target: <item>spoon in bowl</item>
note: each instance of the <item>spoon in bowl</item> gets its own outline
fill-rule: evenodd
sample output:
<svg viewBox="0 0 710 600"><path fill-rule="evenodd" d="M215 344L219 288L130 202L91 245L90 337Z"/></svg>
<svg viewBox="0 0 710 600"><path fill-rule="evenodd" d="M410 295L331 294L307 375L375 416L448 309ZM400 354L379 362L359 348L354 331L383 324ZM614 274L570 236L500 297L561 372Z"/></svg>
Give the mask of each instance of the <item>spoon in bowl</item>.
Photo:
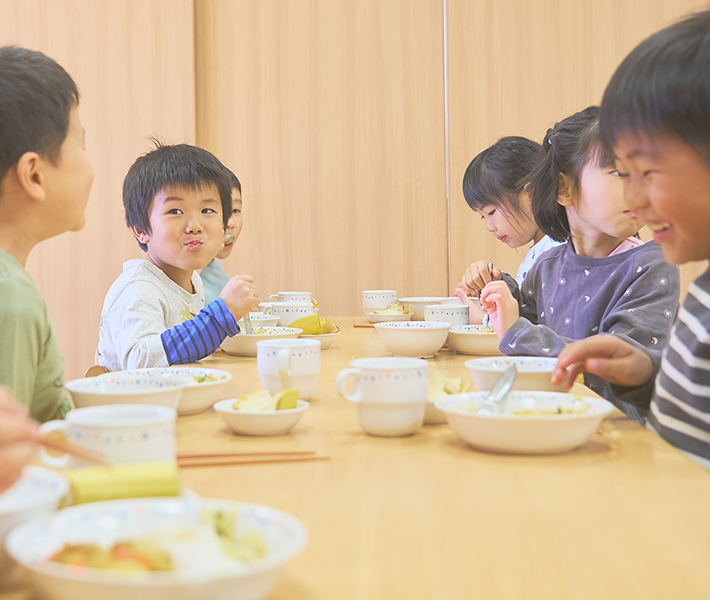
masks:
<svg viewBox="0 0 710 600"><path fill-rule="evenodd" d="M508 395L511 390L517 376L517 370L515 364L510 364L498 378L494 384L490 393L484 402L482 408L478 410L477 414L482 415L492 415L501 413Z"/></svg>

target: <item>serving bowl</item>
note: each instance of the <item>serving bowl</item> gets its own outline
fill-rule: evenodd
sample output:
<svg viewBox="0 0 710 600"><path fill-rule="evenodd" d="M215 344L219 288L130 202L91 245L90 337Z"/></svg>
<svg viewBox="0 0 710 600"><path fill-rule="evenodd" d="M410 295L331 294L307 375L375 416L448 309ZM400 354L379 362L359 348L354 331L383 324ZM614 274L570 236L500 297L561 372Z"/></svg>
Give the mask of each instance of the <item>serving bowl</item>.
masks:
<svg viewBox="0 0 710 600"><path fill-rule="evenodd" d="M594 432L599 424L613 409L613 405L606 400L595 397L582 397L578 395L552 392L512 392L506 401L504 414L481 415L464 409L481 407L488 396L488 392L472 392L447 396L436 401L435 406L444 413L450 427L456 434L473 447L488 451L515 454L544 454L565 452L583 445ZM534 414L510 414L514 410L553 409L558 406L570 406L581 399L590 405L585 412L546 415Z"/></svg>
<svg viewBox="0 0 710 600"><path fill-rule="evenodd" d="M501 354L498 348L499 344L498 336L492 331L482 325L460 325L458 326L452 326L447 337L446 344L450 349L457 353L464 354L484 356L495 356Z"/></svg>
<svg viewBox="0 0 710 600"><path fill-rule="evenodd" d="M399 298L398 301L405 305L410 304L413 312L412 321L424 321L425 306L437 304L444 298L440 297L411 297L409 298Z"/></svg>
<svg viewBox="0 0 710 600"><path fill-rule="evenodd" d="M177 409L178 415L186 415L198 413L208 408L224 396L227 385L232 378L232 374L226 371L215 369L177 366L171 367L136 369L136 370L113 373L116 377L125 376L148 375L174 377L183 377L186 381L186 386L182 393ZM198 382L198 379L206 377L214 380Z"/></svg>
<svg viewBox="0 0 710 600"><path fill-rule="evenodd" d="M512 389L526 391L557 391L562 392L566 391L563 384L555 385L551 384L551 375L557 362L557 358L535 357L514 357L503 356L498 357L471 359L464 363L470 372L478 390L491 390L498 376L511 364L516 364L517 376Z"/></svg>
<svg viewBox="0 0 710 600"><path fill-rule="evenodd" d="M70 393L77 408L110 404L150 404L164 406L176 410L184 390L187 386L187 382L184 376L161 376L150 374L128 375L124 372L116 372L93 377L73 380L65 383L65 387Z"/></svg>
<svg viewBox="0 0 710 600"><path fill-rule="evenodd" d="M36 467L28 466L23 469L21 478L11 487L0 494L0 581L8 575L13 564L5 549L4 541L8 533L12 528L25 521L55 511L62 497L69 491L69 483L65 477L58 472Z"/></svg>
<svg viewBox="0 0 710 600"><path fill-rule="evenodd" d="M255 411L248 411L233 409L234 399L220 401L215 404L214 408L226 425L236 433L243 435L260 436L269 436L282 435L288 433L302 417L304 413L310 406L308 402L303 400L297 400L296 408L283 410Z"/></svg>
<svg viewBox="0 0 710 600"><path fill-rule="evenodd" d="M340 332L325 334L316 334L308 335L302 334L299 339L309 339L316 340L321 342L321 350L324 350L330 347L335 341Z"/></svg>
<svg viewBox="0 0 710 600"><path fill-rule="evenodd" d="M424 321L430 321L437 322L441 321L450 323L454 326L463 326L469 324L469 306L465 305L448 305L437 304L433 305L426 305L424 311Z"/></svg>
<svg viewBox="0 0 710 600"><path fill-rule="evenodd" d="M374 326L387 350L398 356L411 357L430 357L442 347L452 324L440 322L395 322L393 323L379 323Z"/></svg>
<svg viewBox="0 0 710 600"><path fill-rule="evenodd" d="M256 356L257 352L256 342L266 340L296 338L302 333L301 329L286 327L263 327L267 333L259 334L251 334L241 333L234 336L225 338L220 347L230 355L245 356Z"/></svg>
<svg viewBox="0 0 710 600"><path fill-rule="evenodd" d="M367 320L371 323L397 322L408 321L412 320L412 313L404 314L377 314L373 312L369 312L367 315Z"/></svg>
<svg viewBox="0 0 710 600"><path fill-rule="evenodd" d="M55 514L39 518L18 527L11 532L6 543L9 554L29 571L30 582L49 600L72 600L94 598L105 600L219 600L258 600L267 595L278 579L282 566L304 547L307 536L305 527L291 515L268 507L224 500L175 498L121 500L91 503L64 509ZM259 532L267 547L267 555L262 558L223 567L201 564L190 569L162 572L127 572L72 566L49 561L50 557L68 543L84 544L97 543L108 545L164 530L180 530L198 523L202 508L215 510L238 511L237 536L253 531Z"/></svg>

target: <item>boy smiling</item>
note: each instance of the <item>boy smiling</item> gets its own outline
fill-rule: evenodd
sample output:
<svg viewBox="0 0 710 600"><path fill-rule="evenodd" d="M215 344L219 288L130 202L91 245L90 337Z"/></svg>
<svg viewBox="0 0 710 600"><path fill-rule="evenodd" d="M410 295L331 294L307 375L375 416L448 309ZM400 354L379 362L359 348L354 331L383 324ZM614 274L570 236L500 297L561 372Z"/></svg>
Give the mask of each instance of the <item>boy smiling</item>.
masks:
<svg viewBox="0 0 710 600"><path fill-rule="evenodd" d="M640 44L622 63L612 78L603 98L601 124L603 135L617 157L617 168L624 181L624 193L627 206L649 225L668 262L678 264L710 258L710 76L710 11L705 11L658 32ZM656 381L648 419L648 427L706 468L710 470L710 273L710 269L694 281L672 327ZM653 374L649 356L611 335L593 337L568 345L560 355L552 381L570 384L579 372L594 373L616 384L634 386L647 384Z"/></svg>
<svg viewBox="0 0 710 600"><path fill-rule="evenodd" d="M127 223L146 255L146 260L132 260L125 263L123 272L110 288L105 300L101 318L98 363L112 371L148 367L157 367L194 362L214 352L225 338L240 332L236 322L258 303L259 297L251 276L238 276L229 280L218 298L205 307L203 286L198 271L207 265L219 252L232 208L229 172L212 154L194 146L182 144L173 146L161 146L136 160L124 180L123 197Z"/></svg>

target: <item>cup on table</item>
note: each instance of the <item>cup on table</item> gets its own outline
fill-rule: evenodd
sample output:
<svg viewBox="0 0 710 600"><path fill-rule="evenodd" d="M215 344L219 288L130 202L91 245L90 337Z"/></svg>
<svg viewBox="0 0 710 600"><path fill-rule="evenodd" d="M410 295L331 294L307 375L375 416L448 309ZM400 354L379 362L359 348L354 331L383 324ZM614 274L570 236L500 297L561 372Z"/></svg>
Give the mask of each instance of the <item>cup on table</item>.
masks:
<svg viewBox="0 0 710 600"><path fill-rule="evenodd" d="M269 302L312 302L312 294L309 292L279 292L276 294L271 294L269 297Z"/></svg>
<svg viewBox="0 0 710 600"><path fill-rule="evenodd" d="M390 304L397 301L397 294L396 290L367 290L362 292L363 296L363 307L364 315L367 319L369 313L375 310L384 310L389 308Z"/></svg>
<svg viewBox="0 0 710 600"><path fill-rule="evenodd" d="M40 432L44 434L54 431L64 431L70 440L103 454L107 463L114 465L132 463L176 461L175 430L176 411L163 406L138 404L116 404L85 407L76 409L67 413L64 420L53 420L40 425ZM49 466L59 468L70 468L90 464L65 454L58 457L50 456L43 447L39 447L39 455L42 461Z"/></svg>
<svg viewBox="0 0 710 600"><path fill-rule="evenodd" d="M469 306L461 304L457 305L447 305L437 304L435 305L426 305L424 311L424 320L435 322L447 322L453 325L469 325Z"/></svg>
<svg viewBox="0 0 710 600"><path fill-rule="evenodd" d="M286 327L290 325L294 320L314 314L313 304L310 302L269 302L264 308L264 313L278 315L279 317L279 326Z"/></svg>
<svg viewBox="0 0 710 600"><path fill-rule="evenodd" d="M257 368L263 387L273 394L287 388L298 388L300 399L307 400L315 394L321 367L320 357L321 349L321 341L298 339L278 339L257 341Z"/></svg>
<svg viewBox="0 0 710 600"><path fill-rule="evenodd" d="M359 423L366 433L379 436L401 436L413 434L420 428L424 419L428 388L427 381L427 361L420 359L391 357L357 359L350 362L351 367L339 372L336 379L337 392L346 399L356 404Z"/></svg>

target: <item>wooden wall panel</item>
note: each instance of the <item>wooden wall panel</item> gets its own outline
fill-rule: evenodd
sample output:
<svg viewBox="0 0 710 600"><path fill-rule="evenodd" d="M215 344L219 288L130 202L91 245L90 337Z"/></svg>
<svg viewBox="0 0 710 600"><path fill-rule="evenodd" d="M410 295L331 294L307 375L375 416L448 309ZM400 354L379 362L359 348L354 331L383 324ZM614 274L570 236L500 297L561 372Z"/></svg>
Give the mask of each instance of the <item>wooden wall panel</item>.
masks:
<svg viewBox="0 0 710 600"><path fill-rule="evenodd" d="M498 266L514 274L527 249L511 250L486 232L484 222L466 205L461 189L462 174L474 156L505 135L522 135L541 142L548 127L588 105L600 103L605 86L620 61L644 38L690 12L710 4L696 0L468 0L447 0L449 120L451 195L450 222L452 285L456 283L468 265L475 260L492 260ZM707 267L704 262L681 268L684 295L687 285Z"/></svg>
<svg viewBox="0 0 710 600"><path fill-rule="evenodd" d="M226 265L229 273L251 272L263 296L282 290L309 290L320 300L323 315L361 314L361 290L376 288L396 289L401 296L446 295L447 285L447 211L445 179L443 0L196 0L197 142L216 153L237 174L243 184L244 231Z"/></svg>
<svg viewBox="0 0 710 600"><path fill-rule="evenodd" d="M86 131L87 148L95 170L95 179L87 210L87 225L81 232L62 235L37 246L30 255L27 267L47 301L65 357L67 379L83 376L85 369L92 363L97 344L100 313L106 291L120 272L123 260L144 256L125 226L121 196L122 179L135 158L149 148L147 136L156 136L172 142L194 141L195 124L193 30L193 3L189 0L0 0L0 45L15 44L42 51L56 60L72 75L80 90L80 115Z"/></svg>

